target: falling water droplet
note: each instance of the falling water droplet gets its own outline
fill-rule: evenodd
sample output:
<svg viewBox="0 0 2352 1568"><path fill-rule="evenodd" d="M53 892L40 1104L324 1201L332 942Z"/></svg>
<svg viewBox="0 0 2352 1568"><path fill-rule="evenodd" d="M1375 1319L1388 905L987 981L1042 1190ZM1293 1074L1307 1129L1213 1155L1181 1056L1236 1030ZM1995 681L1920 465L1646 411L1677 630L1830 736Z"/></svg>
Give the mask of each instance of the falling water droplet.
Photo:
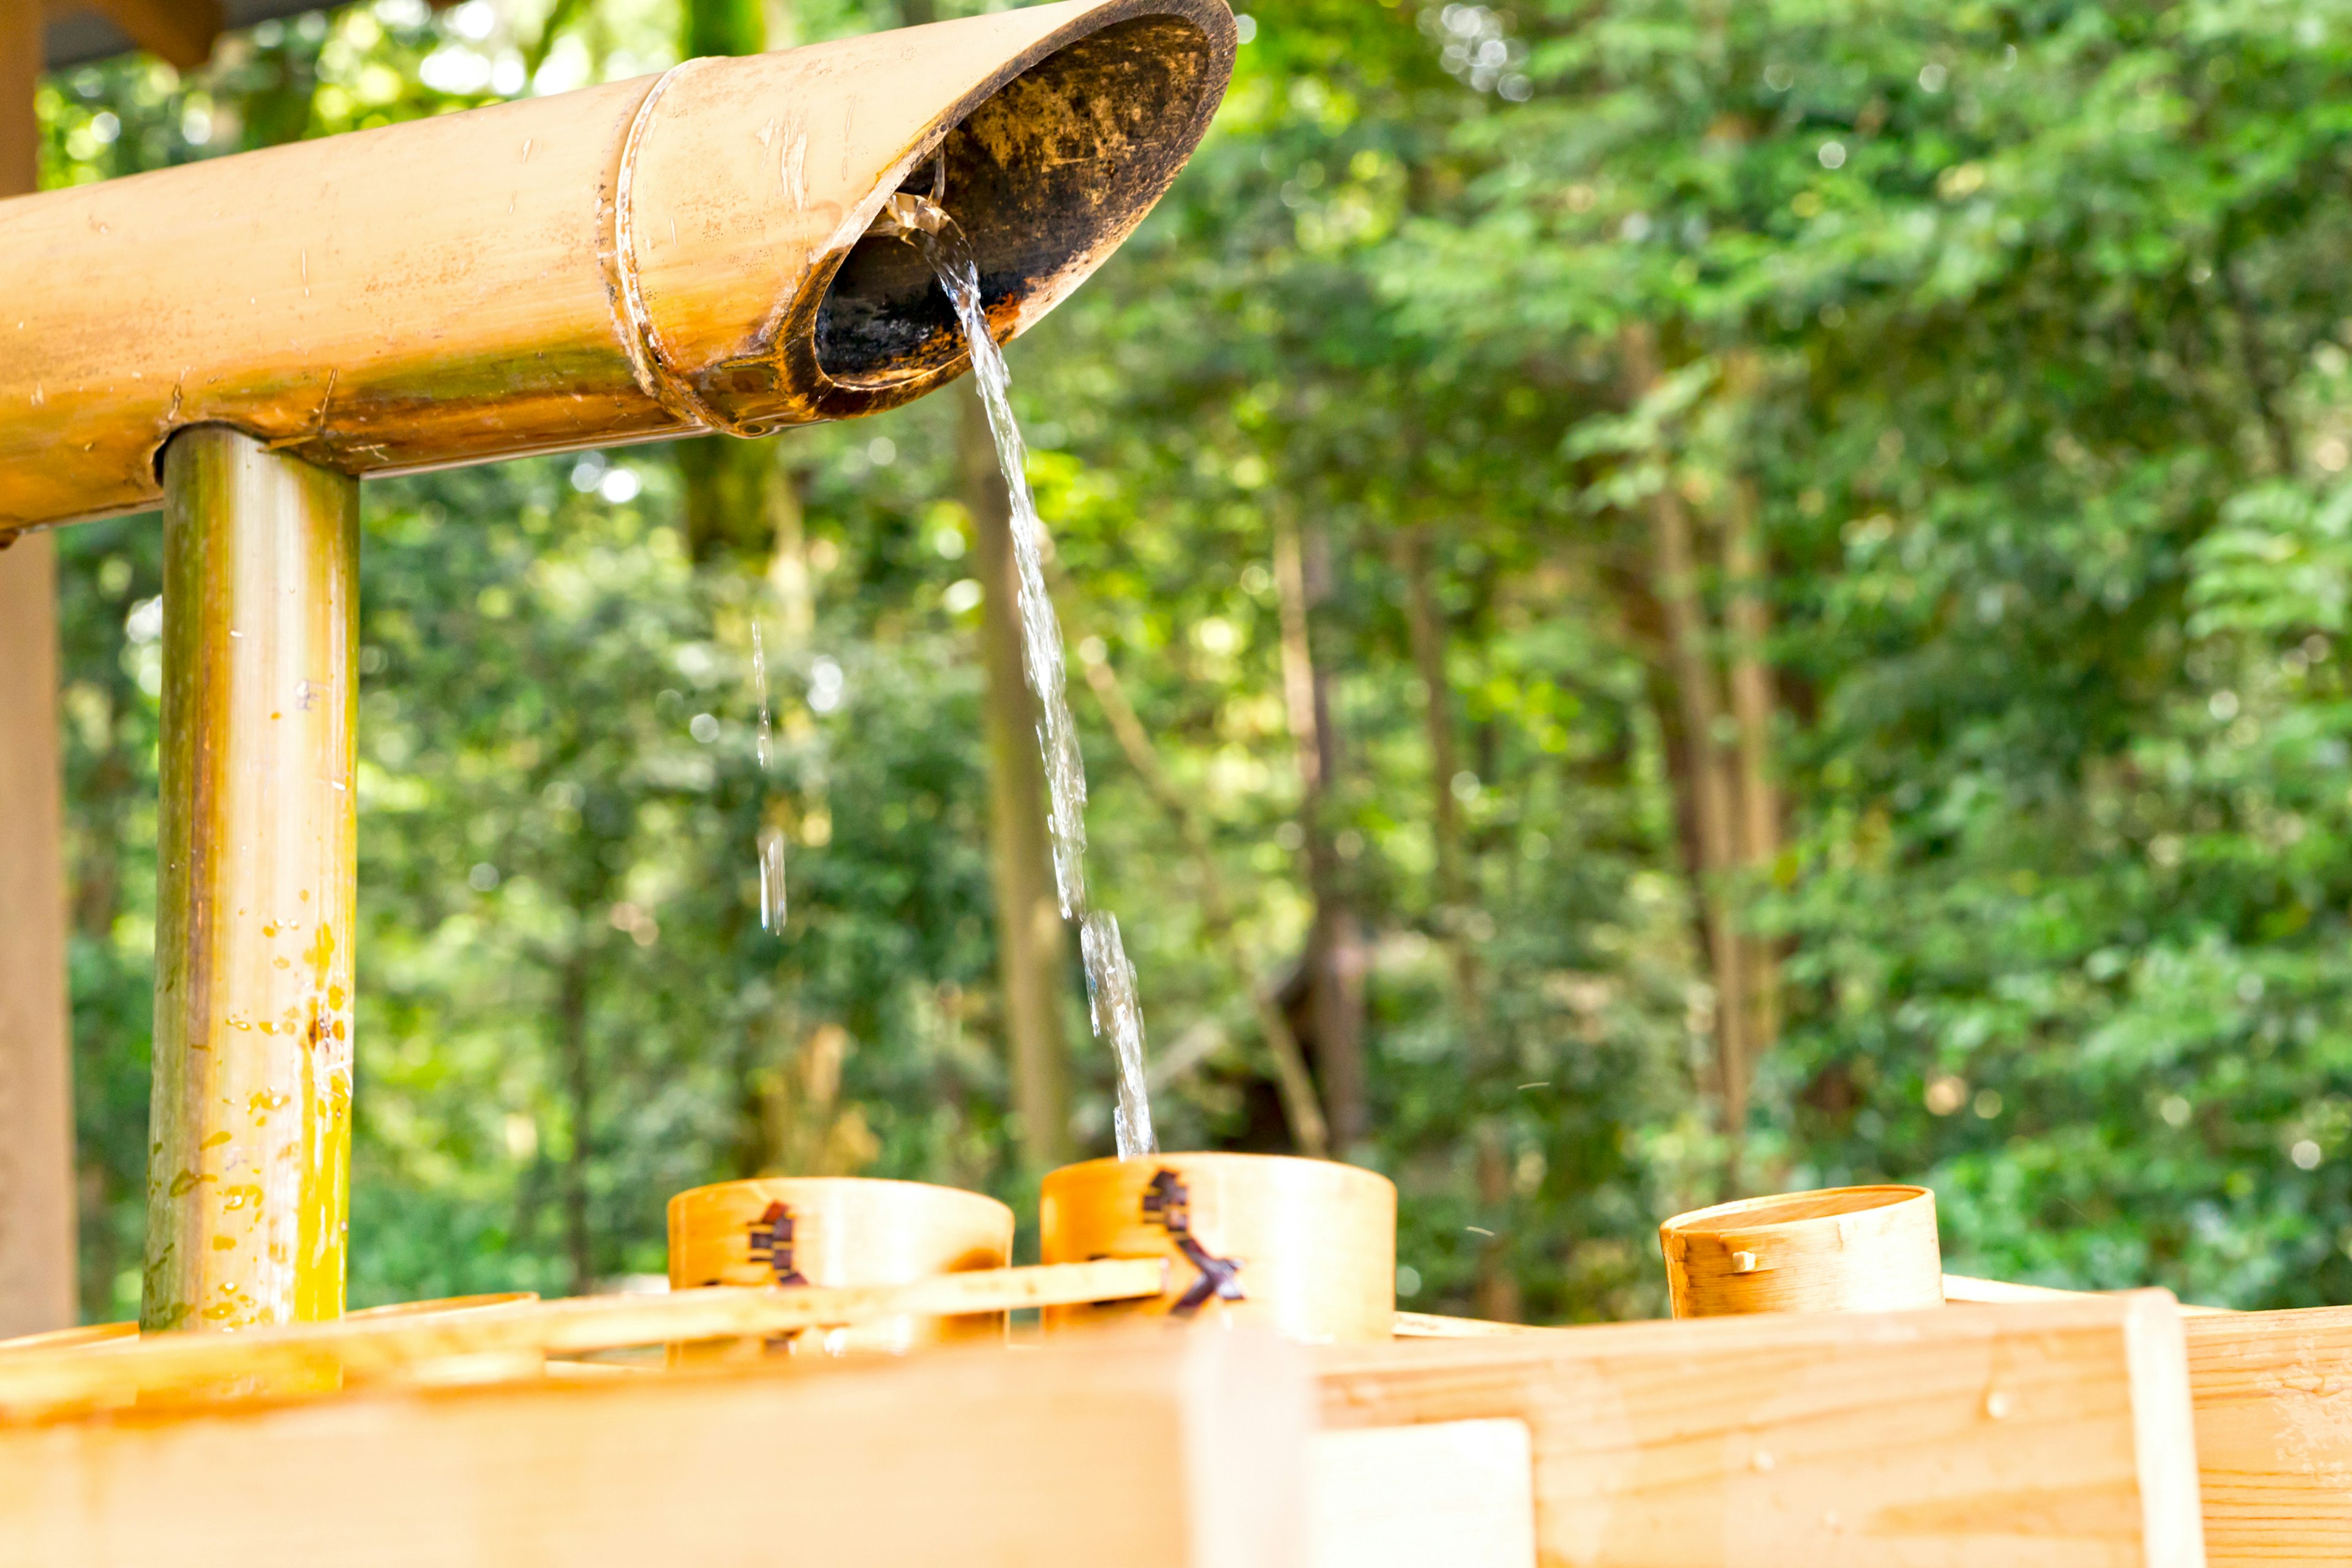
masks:
<svg viewBox="0 0 2352 1568"><path fill-rule="evenodd" d="M762 929L781 935L786 920L785 838L781 828L769 824L761 827L756 839L760 885L760 908ZM755 752L759 772L760 809L764 816L768 792L768 776L772 763L772 724L761 627L755 618L751 628L752 678L758 711L755 736Z"/></svg>
<svg viewBox="0 0 2352 1568"><path fill-rule="evenodd" d="M763 778L771 765L772 748L772 728L761 629L756 620L752 626L752 674L758 710L756 734L756 758Z"/></svg>
<svg viewBox="0 0 2352 1568"><path fill-rule="evenodd" d="M782 829L772 826L762 829L759 837L759 858L761 917L763 929L772 933L782 933L786 919L785 838Z"/></svg>

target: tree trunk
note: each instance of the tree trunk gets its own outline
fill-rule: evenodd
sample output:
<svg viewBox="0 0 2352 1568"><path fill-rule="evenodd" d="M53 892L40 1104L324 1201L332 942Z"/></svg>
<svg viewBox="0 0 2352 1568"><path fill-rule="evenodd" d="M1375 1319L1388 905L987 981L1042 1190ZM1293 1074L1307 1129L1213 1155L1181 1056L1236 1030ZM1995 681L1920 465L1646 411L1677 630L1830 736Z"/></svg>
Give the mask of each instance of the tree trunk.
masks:
<svg viewBox="0 0 2352 1568"><path fill-rule="evenodd" d="M1250 1000L1255 1017L1275 1068L1276 1083L1293 1142L1302 1152L1319 1159L1329 1154L1328 1131L1300 1045L1237 931L1209 837L1189 801L1162 770L1150 737L1128 699L1107 658L1081 660L1084 672L1128 761L1177 828L1194 864L1205 932L1220 950Z"/></svg>
<svg viewBox="0 0 2352 1568"><path fill-rule="evenodd" d="M766 580L776 609L779 649L798 653L807 648L814 634L815 590L807 555L803 509L798 475L781 462L770 464L763 499L771 553Z"/></svg>
<svg viewBox="0 0 2352 1568"><path fill-rule="evenodd" d="M1279 512L1276 520L1275 565L1281 606L1282 656L1286 705L1301 784L1300 819L1317 913L1303 969L1307 1030L1319 1073L1333 1145L1343 1156L1369 1133L1369 1101L1362 1047L1364 952L1360 925L1348 894L1328 819L1337 760L1336 738L1329 719L1328 676L1313 657L1311 625L1314 609L1328 593L1328 542L1320 533L1303 540L1293 518Z"/></svg>
<svg viewBox="0 0 2352 1568"><path fill-rule="evenodd" d="M1775 704L1768 653L1769 617L1767 593L1768 568L1759 530L1754 487L1744 479L1732 486L1723 532L1723 566L1728 587L1727 616L1730 634L1729 686L1738 734L1739 858L1752 879L1769 877L1780 853L1780 809L1770 768L1770 742ZM1777 1043L1780 1011L1779 956L1769 938L1745 933L1744 971L1750 991L1746 1071L1751 1079L1757 1061Z"/></svg>
<svg viewBox="0 0 2352 1568"><path fill-rule="evenodd" d="M1518 1322L1524 1314L1517 1278L1509 1259L1510 1235L1507 1228L1498 1228L1496 1233L1483 1239L1476 1272L1474 1299L1477 1316L1491 1322ZM1480 1124L1475 1136L1475 1181L1482 1215L1492 1220L1498 1227L1507 1227L1511 1199L1511 1174L1501 1131L1491 1121Z"/></svg>
<svg viewBox="0 0 2352 1568"><path fill-rule="evenodd" d="M0 697L0 1337L68 1326L74 1317L76 1292L75 1172L67 948L54 540L36 532L21 536L0 555L0 668L8 671L7 689ZM33 104L41 68L42 7L33 0L0 5L0 197L36 189L40 132Z"/></svg>
<svg viewBox="0 0 2352 1568"><path fill-rule="evenodd" d="M997 908L999 969L1023 1157L1034 1171L1050 1168L1069 1158L1067 1058L1062 1005L1067 973L1066 936L1051 877L1045 782L1038 745L1038 713L1024 667L1009 497L978 394L968 380L959 389L958 458L966 505L974 521L974 567L983 589L981 637L984 679L983 719L989 770L992 876Z"/></svg>
<svg viewBox="0 0 2352 1568"><path fill-rule="evenodd" d="M1432 589L1427 531L1417 524L1401 534L1396 556L1406 591L1406 620L1416 671L1424 688L1424 732L1431 767L1432 816L1440 940L1448 952L1464 1040L1465 1068L1475 1074L1486 1068L1491 1056L1475 954L1466 929L1473 904L1454 781L1459 773L1446 657L1447 629ZM1517 1321L1521 1312L1520 1293L1506 1236L1500 1233L1480 1248L1474 1293L1480 1317L1497 1321ZM1505 1135L1497 1122L1484 1118L1475 1128L1478 1191L1484 1213L1499 1217L1507 1211L1510 1194Z"/></svg>
<svg viewBox="0 0 2352 1568"><path fill-rule="evenodd" d="M590 959L585 934L593 915L583 909L577 918L581 931L561 973L555 1009L559 1049L566 1094L570 1139L565 1163L563 1198L566 1250L572 1273L571 1291L577 1297L592 1293L596 1278L590 1205L589 1177L593 1149L594 1075L589 1047Z"/></svg>
<svg viewBox="0 0 2352 1568"><path fill-rule="evenodd" d="M1738 1185L1745 1129L1749 1014L1742 939L1736 926L1727 882L1738 865L1737 784L1719 733L1724 708L1709 653L1709 630L1699 586L1691 519L1670 472L1648 501L1655 596L1663 623L1664 656L1685 738L1679 783L1687 798L1687 816L1696 843L1693 869L1716 992L1715 1027L1728 1185ZM1630 401L1638 402L1658 381L1654 349L1645 329L1628 330L1622 342Z"/></svg>
<svg viewBox="0 0 2352 1568"><path fill-rule="evenodd" d="M1406 590L1406 621L1417 674L1424 689L1423 726L1431 769L1432 823L1436 877L1437 926L1451 956L1458 1009L1475 1055L1478 1025L1483 1016L1475 957L1465 929L1472 903L1454 780L1460 774L1446 664L1446 628L1431 588L1427 531L1417 525L1404 531L1398 542L1398 564Z"/></svg>

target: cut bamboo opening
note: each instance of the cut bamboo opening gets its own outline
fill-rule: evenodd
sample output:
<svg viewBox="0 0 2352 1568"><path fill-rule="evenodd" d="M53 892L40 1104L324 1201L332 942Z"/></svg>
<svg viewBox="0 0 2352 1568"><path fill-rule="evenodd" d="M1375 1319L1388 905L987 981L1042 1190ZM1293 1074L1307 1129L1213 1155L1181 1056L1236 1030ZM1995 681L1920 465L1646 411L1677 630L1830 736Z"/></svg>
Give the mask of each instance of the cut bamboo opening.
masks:
<svg viewBox="0 0 2352 1568"><path fill-rule="evenodd" d="M945 301L912 248L866 233L894 191L944 176L944 204L975 247L991 326L1007 338L1032 325L1102 262L1164 192L1204 132L1232 69L1234 25L1222 0L1069 0L758 57L691 60L661 76L257 152L0 203L0 298L16 301L0 332L0 531L145 509L159 500L157 456L177 429L216 422L342 474L408 470L717 429L746 435L890 408L958 374L966 363Z"/></svg>
<svg viewBox="0 0 2352 1568"><path fill-rule="evenodd" d="M1840 1188L1739 1200L1679 1215L1660 1226L1675 1318L1797 1311L1889 1311L1941 1305L1944 1298L1933 1194L1924 1187L1893 1184Z"/></svg>

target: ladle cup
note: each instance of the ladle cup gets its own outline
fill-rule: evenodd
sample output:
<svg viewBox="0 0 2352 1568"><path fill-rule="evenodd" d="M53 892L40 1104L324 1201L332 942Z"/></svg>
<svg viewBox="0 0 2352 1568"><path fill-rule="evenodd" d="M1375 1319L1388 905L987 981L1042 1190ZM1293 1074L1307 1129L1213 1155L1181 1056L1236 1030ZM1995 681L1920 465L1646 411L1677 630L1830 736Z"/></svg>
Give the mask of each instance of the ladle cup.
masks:
<svg viewBox="0 0 2352 1568"><path fill-rule="evenodd" d="M1313 1342L1386 1341L1394 1328L1396 1192L1391 1183L1375 1173L1335 1162L1245 1153L1191 1152L1085 1162L1047 1174L1041 1194L1042 1258L1048 1265L1111 1258L1169 1258L1168 1289L1156 1299L1047 1309L1043 1319L1048 1333L1140 1315L1211 1323L1259 1322L1294 1340Z"/></svg>
<svg viewBox="0 0 2352 1568"><path fill-rule="evenodd" d="M1839 1188L1738 1200L1678 1215L1661 1226L1674 1314L1677 1318L1790 1311L1884 1311L1938 1306L1943 1302L1940 1254L1932 1191L1919 1186L1885 1184Z"/></svg>
<svg viewBox="0 0 2352 1568"><path fill-rule="evenodd" d="M673 1289L714 1285L880 1286L908 1283L937 1275L1007 1267L1015 1226L1012 1209L986 1195L947 1186L880 1179L839 1177L776 1177L719 1184L680 1193L669 1203L669 1279ZM803 1331L772 1347L799 1353L901 1352L938 1342L1004 1338L1006 1319L1000 1314L955 1318L903 1316L847 1327ZM673 1348L674 1362L756 1353L755 1342Z"/></svg>

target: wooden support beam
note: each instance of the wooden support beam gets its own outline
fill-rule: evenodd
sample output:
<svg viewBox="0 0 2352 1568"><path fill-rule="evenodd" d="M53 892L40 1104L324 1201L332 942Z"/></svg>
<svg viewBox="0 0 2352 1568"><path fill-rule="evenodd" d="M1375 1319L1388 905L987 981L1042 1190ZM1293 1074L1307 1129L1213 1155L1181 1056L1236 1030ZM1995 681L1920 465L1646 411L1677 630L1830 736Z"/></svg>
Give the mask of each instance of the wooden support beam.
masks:
<svg viewBox="0 0 2352 1568"><path fill-rule="evenodd" d="M1310 1397L1301 1352L1248 1331L1066 1342L1025 1352L947 1351L814 1373L793 1363L660 1376L350 1395L331 1402L219 1410L180 1419L95 1420L0 1430L0 1568L394 1568L560 1563L571 1568L802 1563L875 1568L1011 1563L1034 1568L1294 1568L1301 1560Z"/></svg>
<svg viewBox="0 0 2352 1568"><path fill-rule="evenodd" d="M33 532L0 552L0 1338L63 1327L74 1321L76 1262L70 1041L66 979L67 900L62 856L61 759L58 747L54 542L47 535ZM0 0L0 198L29 193L37 184L38 131L33 102L41 58L41 9L37 0Z"/></svg>
<svg viewBox="0 0 2352 1568"><path fill-rule="evenodd" d="M21 1351L0 1359L0 1424L163 1396L211 1396L240 1381L277 1387L331 1387L341 1379L430 1378L434 1365L524 1353L581 1353L639 1345L775 1335L806 1329L856 1325L903 1316L956 1316L1156 1296L1165 1288L1166 1262L1150 1258L975 1271L878 1287L703 1288L649 1297L597 1297L512 1305L489 1312L354 1320L257 1330L231 1336L164 1334L91 1348Z"/></svg>
<svg viewBox="0 0 2352 1568"><path fill-rule="evenodd" d="M226 23L220 0L95 0L95 6L139 47L184 72L194 70L206 62ZM21 0L0 0L14 5Z"/></svg>
<svg viewBox="0 0 2352 1568"><path fill-rule="evenodd" d="M2340 1565L2352 1561L2352 1307L2193 1317L2185 1323L2209 1559L2217 1568Z"/></svg>
<svg viewBox="0 0 2352 1568"><path fill-rule="evenodd" d="M1524 1420L1533 1439L1537 1542L1545 1568L2198 1568L2203 1563L2181 1323L2169 1295L2153 1290L2119 1298L1972 1310L1729 1318L1327 1350L1320 1360L1325 1424L1336 1427L1489 1418Z"/></svg>

